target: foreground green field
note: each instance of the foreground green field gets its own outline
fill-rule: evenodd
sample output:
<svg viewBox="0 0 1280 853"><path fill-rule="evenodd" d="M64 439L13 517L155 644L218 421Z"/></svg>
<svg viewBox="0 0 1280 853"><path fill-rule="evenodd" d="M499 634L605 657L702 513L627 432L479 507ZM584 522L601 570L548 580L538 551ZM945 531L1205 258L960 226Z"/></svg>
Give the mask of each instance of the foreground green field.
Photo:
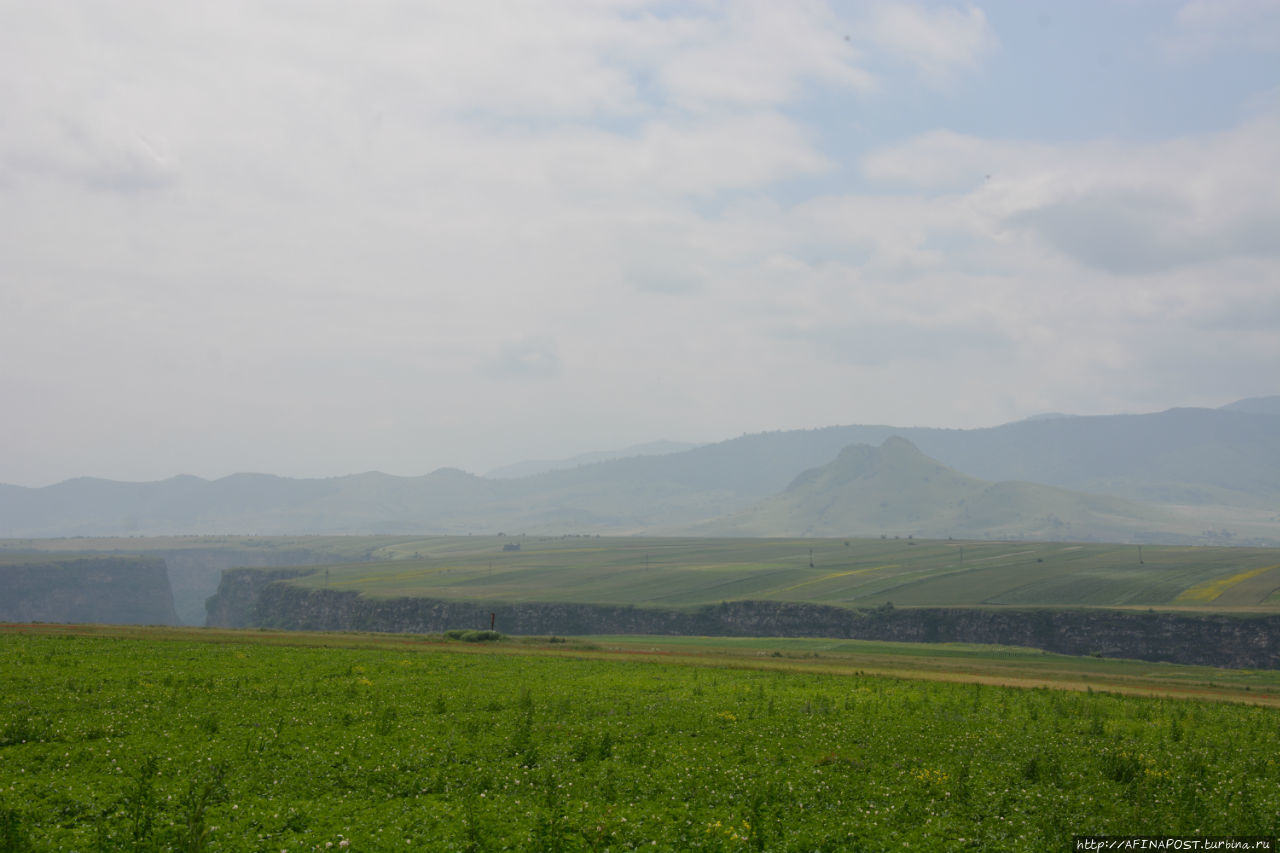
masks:
<svg viewBox="0 0 1280 853"><path fill-rule="evenodd" d="M372 555L386 560L337 566L291 582L305 587L356 590L375 597L418 596L485 601L544 601L671 606L694 605L741 599L804 601L850 606L875 606L891 600L897 606L972 606L995 605L1099 606L1258 610L1280 609L1280 549L1150 546L895 539L765 539L530 537L436 537L385 544Z"/></svg>
<svg viewBox="0 0 1280 853"><path fill-rule="evenodd" d="M1275 699L1275 673L1241 673L1047 656L1015 650L798 641L744 641L637 638L566 642L447 643L422 637L11 626L0 638L0 849L357 850L1038 850L1065 849L1072 833L1276 834L1280 829L1280 711L1256 705L1087 692L1088 686L1127 683L1143 690L1204 690L1263 703ZM1048 683L1075 666L1062 683L1085 690L1016 689L977 682L1032 673L1042 657ZM976 682L954 683L889 677L853 667L912 670Z"/></svg>

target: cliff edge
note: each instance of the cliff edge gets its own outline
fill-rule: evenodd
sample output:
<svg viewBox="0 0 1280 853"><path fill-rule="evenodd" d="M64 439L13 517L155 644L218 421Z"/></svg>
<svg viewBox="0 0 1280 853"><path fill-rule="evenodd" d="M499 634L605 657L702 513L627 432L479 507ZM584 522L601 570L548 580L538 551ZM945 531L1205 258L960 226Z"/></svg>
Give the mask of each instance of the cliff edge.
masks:
<svg viewBox="0 0 1280 853"><path fill-rule="evenodd" d="M855 609L818 604L743 600L683 609L539 602L501 604L422 598L368 598L351 591L311 590L280 582L314 570L260 571L242 569L225 572L219 593L208 600L209 626L407 633L436 633L455 628L489 628L491 615L499 631L515 634L663 634L667 635L817 637L913 642L955 642L1032 647L1069 655L1086 655L1222 667L1280 669L1280 616L1085 609L978 608L892 608Z"/></svg>
<svg viewBox="0 0 1280 853"><path fill-rule="evenodd" d="M62 555L55 557L33 554L7 556L0 561L0 620L12 622L44 622L177 625L178 620L165 562L157 557L130 556Z"/></svg>

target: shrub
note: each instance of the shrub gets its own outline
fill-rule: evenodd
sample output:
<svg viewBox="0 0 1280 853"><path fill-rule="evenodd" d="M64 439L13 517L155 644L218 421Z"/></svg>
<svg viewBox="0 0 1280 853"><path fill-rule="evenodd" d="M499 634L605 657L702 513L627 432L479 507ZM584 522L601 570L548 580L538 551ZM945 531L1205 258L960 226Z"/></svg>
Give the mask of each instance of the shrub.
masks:
<svg viewBox="0 0 1280 853"><path fill-rule="evenodd" d="M445 639L458 640L469 642L483 642L496 641L505 639L504 635L499 632L492 630L475 630L451 629L444 632Z"/></svg>

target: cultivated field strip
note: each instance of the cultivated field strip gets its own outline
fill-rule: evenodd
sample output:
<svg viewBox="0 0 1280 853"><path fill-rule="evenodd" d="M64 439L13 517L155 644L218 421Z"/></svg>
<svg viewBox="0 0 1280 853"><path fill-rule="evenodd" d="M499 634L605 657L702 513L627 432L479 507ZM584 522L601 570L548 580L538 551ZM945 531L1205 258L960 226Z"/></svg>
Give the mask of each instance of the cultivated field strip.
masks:
<svg viewBox="0 0 1280 853"><path fill-rule="evenodd" d="M503 537L437 537L399 542L378 553L395 559L337 565L290 582L303 587L350 590L377 597L410 596L496 602L543 601L673 607L747 599L809 602L859 606L1000 606L1150 607L1263 610L1280 607L1273 593L1280 587L1280 549L1212 547L1199 548L1119 545L896 539L694 539L507 536Z"/></svg>

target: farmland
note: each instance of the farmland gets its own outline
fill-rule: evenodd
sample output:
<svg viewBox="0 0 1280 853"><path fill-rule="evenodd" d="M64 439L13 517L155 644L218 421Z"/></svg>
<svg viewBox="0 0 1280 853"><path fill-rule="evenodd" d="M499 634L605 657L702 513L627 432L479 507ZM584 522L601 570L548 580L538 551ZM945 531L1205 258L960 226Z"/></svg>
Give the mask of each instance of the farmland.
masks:
<svg viewBox="0 0 1280 853"><path fill-rule="evenodd" d="M304 587L355 591L375 597L419 596L470 601L544 601L674 607L745 599L806 602L865 607L891 602L899 606L1089 606L1280 611L1280 549L901 539L712 539L708 538L479 536L422 538L388 543L372 553L376 561L339 565L289 582Z"/></svg>
<svg viewBox="0 0 1280 853"><path fill-rule="evenodd" d="M217 591L223 570L236 567L329 566L293 583L305 589L325 588L381 598L406 596L483 603L558 602L662 608L689 607L744 599L825 604L841 607L911 606L1020 607L1123 607L1199 611L1280 613L1280 548L1190 547L1048 542L902 539L621 537L571 536L405 536L200 536L0 540L0 554L17 561L42 552L63 557L111 554L160 556L168 565L175 608L184 624L205 624L207 599Z"/></svg>
<svg viewBox="0 0 1280 853"><path fill-rule="evenodd" d="M13 625L0 632L0 837L15 849L404 850L707 850L1062 849L1073 833L1276 834L1280 803L1279 675L1057 657L1031 651L822 641L652 638L452 642L426 637Z"/></svg>

